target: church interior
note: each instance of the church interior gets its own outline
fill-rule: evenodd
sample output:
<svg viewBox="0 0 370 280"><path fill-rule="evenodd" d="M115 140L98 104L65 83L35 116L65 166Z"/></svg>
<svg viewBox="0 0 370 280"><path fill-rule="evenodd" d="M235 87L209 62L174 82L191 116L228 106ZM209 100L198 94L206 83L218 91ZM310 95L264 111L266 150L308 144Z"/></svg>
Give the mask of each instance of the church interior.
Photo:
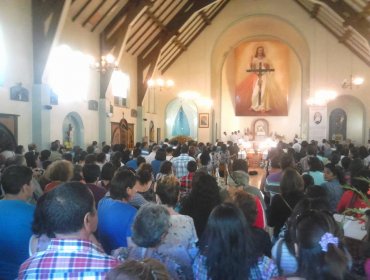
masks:
<svg viewBox="0 0 370 280"><path fill-rule="evenodd" d="M129 1L68 0L62 1L2 1L0 29L0 122L3 133L10 133L16 142L23 145L34 143L40 148L47 148L55 139L85 148L92 141L114 143L114 133L123 115L129 124L130 144L145 140L158 143L166 138L170 139L178 135L186 135L197 141L214 143L225 132L239 131L255 133L254 123L260 119L267 122L266 136L276 135L289 142L296 136L308 140L336 139L363 145L369 137L368 91L369 87L370 64L368 5L366 1L314 1L310 0L254 1L235 0ZM260 87L263 100L258 100L258 92L253 93L253 84L251 63L258 47L262 49L271 71L259 73L267 82ZM252 106L254 97L256 102L269 103L269 108L261 109ZM323 116L319 125L314 122L315 111ZM72 128L68 139L69 124Z"/></svg>
<svg viewBox="0 0 370 280"><path fill-rule="evenodd" d="M0 0L0 279L124 279L159 280L176 279L219 280L270 279L370 279L370 36L370 0Z"/></svg>

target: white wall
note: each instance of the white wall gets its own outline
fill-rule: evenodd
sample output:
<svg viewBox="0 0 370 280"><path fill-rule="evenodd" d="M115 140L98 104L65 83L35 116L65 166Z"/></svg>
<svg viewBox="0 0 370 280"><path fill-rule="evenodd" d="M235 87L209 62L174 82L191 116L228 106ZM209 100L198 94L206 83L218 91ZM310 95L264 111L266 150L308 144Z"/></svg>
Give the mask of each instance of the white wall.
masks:
<svg viewBox="0 0 370 280"><path fill-rule="evenodd" d="M32 142L32 109L31 102L32 98L33 72L32 63L33 59L32 30L31 7L31 1L19 0L6 0L1 2L0 7L0 32L2 32L3 41L0 44L4 44L5 48L6 64L4 84L0 86L0 113L11 114L15 114L19 115L18 122L18 144L26 146ZM30 102L10 101L9 88L20 82L29 92Z"/></svg>

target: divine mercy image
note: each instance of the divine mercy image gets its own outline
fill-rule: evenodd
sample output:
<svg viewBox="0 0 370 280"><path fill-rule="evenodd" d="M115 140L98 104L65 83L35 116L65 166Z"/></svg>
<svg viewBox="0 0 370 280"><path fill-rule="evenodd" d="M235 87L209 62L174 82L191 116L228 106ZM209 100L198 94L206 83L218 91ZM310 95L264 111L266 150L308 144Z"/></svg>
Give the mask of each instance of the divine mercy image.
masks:
<svg viewBox="0 0 370 280"><path fill-rule="evenodd" d="M287 46L279 42L271 41L266 41L262 42L250 42L243 44L235 49L236 75L235 98L235 111L237 116L286 116L288 112L287 100L289 80L289 50Z"/></svg>

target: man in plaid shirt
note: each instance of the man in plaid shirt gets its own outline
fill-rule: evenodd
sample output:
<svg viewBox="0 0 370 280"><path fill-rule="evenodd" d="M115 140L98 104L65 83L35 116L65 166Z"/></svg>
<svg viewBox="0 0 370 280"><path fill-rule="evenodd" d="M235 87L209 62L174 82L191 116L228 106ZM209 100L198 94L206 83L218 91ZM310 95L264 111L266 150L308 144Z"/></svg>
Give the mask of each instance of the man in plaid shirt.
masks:
<svg viewBox="0 0 370 280"><path fill-rule="evenodd" d="M180 182L180 199L181 199L190 193L191 190L193 177L197 169L197 165L195 161L189 161L187 165L188 174L185 176L181 177Z"/></svg>
<svg viewBox="0 0 370 280"><path fill-rule="evenodd" d="M183 176L187 175L188 171L187 170L187 165L189 161L195 161L195 159L188 154L189 148L186 144L185 144L181 146L181 152L180 156L172 158L172 162L174 169L175 176L179 179Z"/></svg>
<svg viewBox="0 0 370 280"><path fill-rule="evenodd" d="M93 197L91 191L84 185L78 182L64 183L46 194L43 203L38 204L36 209L42 218L39 222L43 224L44 229L49 233L52 232L55 236L46 250L38 253L31 257L22 264L19 271L18 279L71 279L75 280L86 279L105 279L107 272L118 264L118 261L103 253L103 251L89 240L92 234L96 230L97 224L97 216Z"/></svg>

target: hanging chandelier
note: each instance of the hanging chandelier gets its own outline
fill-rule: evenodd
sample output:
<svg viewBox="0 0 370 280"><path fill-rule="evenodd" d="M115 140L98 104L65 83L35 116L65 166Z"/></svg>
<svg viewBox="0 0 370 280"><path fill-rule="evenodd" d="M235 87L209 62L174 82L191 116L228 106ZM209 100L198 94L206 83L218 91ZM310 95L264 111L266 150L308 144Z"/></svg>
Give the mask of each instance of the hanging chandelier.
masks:
<svg viewBox="0 0 370 280"><path fill-rule="evenodd" d="M353 89L354 87L358 87L364 83L364 78L359 76L354 76L351 74L349 79L344 79L342 83L342 88L345 89Z"/></svg>
<svg viewBox="0 0 370 280"><path fill-rule="evenodd" d="M103 74L110 70L114 71L119 69L118 66L118 62L113 55L109 54L102 56L99 62L94 62L91 67L97 71L103 73Z"/></svg>

